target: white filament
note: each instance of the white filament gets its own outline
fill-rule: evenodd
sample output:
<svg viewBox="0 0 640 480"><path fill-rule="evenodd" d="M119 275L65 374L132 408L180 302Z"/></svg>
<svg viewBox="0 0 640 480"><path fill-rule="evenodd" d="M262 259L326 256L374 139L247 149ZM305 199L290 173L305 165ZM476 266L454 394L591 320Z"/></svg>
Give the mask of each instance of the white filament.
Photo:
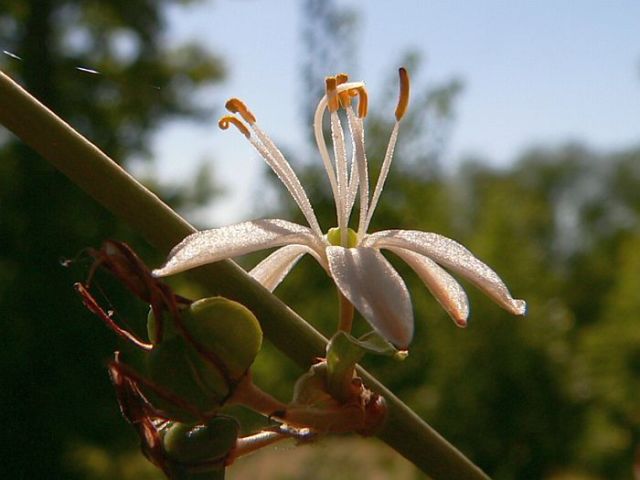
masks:
<svg viewBox="0 0 640 480"><path fill-rule="evenodd" d="M299 179L284 156L267 135L256 123L250 125L260 142L256 141L252 135L249 139L252 144L282 182L293 197L311 227L318 236L322 238L322 232L309 199Z"/></svg>
<svg viewBox="0 0 640 480"><path fill-rule="evenodd" d="M358 167L356 140L357 134L355 131L354 121L360 120L356 116L351 105L347 105L345 109L347 113L348 126L352 141L352 155L350 169L348 192L347 193L348 198L347 203L349 212L351 212L355 203L356 196L360 179Z"/></svg>
<svg viewBox="0 0 640 480"><path fill-rule="evenodd" d="M353 111L350 108L347 112L352 133L354 145L354 161L356 165L356 171L358 175L360 198L359 212L358 239L362 238L366 232L366 228L365 223L369 206L369 191L368 162L366 156L364 134L363 122L361 118L355 116ZM358 185L355 181L350 186L354 191L351 193L355 199L355 190Z"/></svg>
<svg viewBox="0 0 640 480"><path fill-rule="evenodd" d="M397 139L399 126L399 122L396 121L393 128L381 169L377 182L367 214L366 220L364 224L363 230L365 233L368 229L371 219L376 207L385 182L388 175Z"/></svg>
<svg viewBox="0 0 640 480"><path fill-rule="evenodd" d="M330 116L331 120L331 125L332 141L334 149L334 157L337 179L338 195L334 198L336 206L338 227L341 235L341 245L346 246L347 239L348 217L347 207L348 199L348 174L346 152L344 134L340 120L337 112L331 112Z"/></svg>
<svg viewBox="0 0 640 480"><path fill-rule="evenodd" d="M332 191L337 207L339 195L338 181L336 177L336 173L333 167L323 132L323 116L328 104L328 100L325 94L320 100L315 111L313 124L315 140L328 176ZM337 93L364 87L364 82L349 82L337 86Z"/></svg>

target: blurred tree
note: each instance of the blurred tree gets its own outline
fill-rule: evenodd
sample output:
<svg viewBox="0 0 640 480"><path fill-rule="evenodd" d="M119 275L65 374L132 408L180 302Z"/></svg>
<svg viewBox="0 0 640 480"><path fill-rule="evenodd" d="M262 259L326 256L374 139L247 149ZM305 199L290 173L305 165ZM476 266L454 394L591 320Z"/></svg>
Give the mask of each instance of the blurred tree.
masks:
<svg viewBox="0 0 640 480"><path fill-rule="evenodd" d="M142 243L44 161L19 142L0 131L0 308L5 327L0 359L3 369L0 383L3 465L5 478L74 478L74 465L64 464L65 452L73 444L109 445L119 449L134 439L119 415L103 364L113 350L112 338L84 310L70 287L86 270L72 274L59 266L57 259L72 256L88 245L98 246L107 237L133 240L138 248L144 248ZM79 2L72 0L5 0L0 7L0 44L5 52L3 68L13 75L34 95L121 163L134 156L148 156L148 136L164 122L175 117L197 118L206 111L196 105L195 95L199 88L221 80L223 71L220 59L194 45L166 46L162 37L166 26L165 9L179 1L124 0ZM173 194L173 202L184 207L200 198ZM210 190L211 185L203 181L199 193ZM114 304L120 305L127 300L112 297Z"/></svg>
<svg viewBox="0 0 640 480"><path fill-rule="evenodd" d="M595 239L592 250L578 259L599 273L600 282L583 281L582 290L599 298L597 316L577 333L577 352L574 363L573 376L574 389L589 406L587 430L585 436L580 439L581 453L580 459L594 471L600 472L608 478L622 478L630 476L630 467L640 446L640 406L637 399L640 394L640 297L640 242L639 229L640 197L638 197L640 149L633 148L605 156L597 163L607 165L606 175L599 175L606 188L604 198L596 199L584 210L583 221Z"/></svg>
<svg viewBox="0 0 640 480"><path fill-rule="evenodd" d="M554 236L553 206L549 201L549 192L537 187L540 183L536 178L540 173L529 167L525 176L517 164L512 171L495 170L475 164L461 170L457 197L464 200L449 214L459 217L459 228L454 236L498 272L516 295L528 301L528 315L524 318L513 318L498 309L472 287L468 288L472 307L470 324L466 332L457 332L431 340L433 376L425 379L436 392L437 402L432 412L434 424L441 426L442 431L487 469L493 478L542 478L569 457L572 448L571 439L579 428L580 411L570 397L561 368L568 360L562 355L567 331L566 307L558 296L560 278L554 270L549 248Z"/></svg>
<svg viewBox="0 0 640 480"><path fill-rule="evenodd" d="M640 237L636 234L622 242L615 258L611 259L616 275L610 279L613 288L604 297L603 316L580 332L577 355L575 361L577 388L589 403L589 429L582 441L586 455L582 460L594 469L621 479L630 473L629 467L634 457L634 451L640 444L640 407L637 402L640 391L640 329L638 325L640 314Z"/></svg>

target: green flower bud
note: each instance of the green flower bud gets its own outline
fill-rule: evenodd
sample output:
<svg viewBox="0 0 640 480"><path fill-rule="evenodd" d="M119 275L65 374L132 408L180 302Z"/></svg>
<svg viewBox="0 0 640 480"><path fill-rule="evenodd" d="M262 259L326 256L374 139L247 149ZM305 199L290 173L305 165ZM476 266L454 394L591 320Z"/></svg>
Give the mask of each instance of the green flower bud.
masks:
<svg viewBox="0 0 640 480"><path fill-rule="evenodd" d="M159 327L158 322L152 310L150 308L147 320L147 333L149 342L155 345L159 343L158 332ZM165 314L163 317L162 328L162 339L165 340L177 334L176 329L169 315Z"/></svg>
<svg viewBox="0 0 640 480"><path fill-rule="evenodd" d="M259 323L251 311L241 304L222 297L211 297L196 301L189 307L188 314L184 316L184 323L193 338L224 361L232 379L237 380L244 375L253 362L261 347L262 339L262 331Z"/></svg>
<svg viewBox="0 0 640 480"><path fill-rule="evenodd" d="M327 387L328 373L327 362L321 362L310 367L309 371L302 375L295 384L293 400L288 406L286 411L281 418L290 425L307 427L317 431L337 433L355 432L365 435L370 435L381 425L385 418L387 410L384 398L365 388L360 379L353 379L349 393L349 397L344 401L338 400L330 394Z"/></svg>
<svg viewBox="0 0 640 480"><path fill-rule="evenodd" d="M320 408L326 408L334 406L336 403L335 399L327 392L327 365L325 361L311 366L309 370L300 377L298 379L295 384L292 404L297 405L301 405L312 406Z"/></svg>
<svg viewBox="0 0 640 480"><path fill-rule="evenodd" d="M166 413L173 419L181 421L192 422L215 414L218 409L230 392L230 386L220 370L215 365L200 358L198 352L181 337L175 336L155 346L147 356L147 369L149 380L163 392L167 392L172 398L158 393L153 390L144 390L152 404ZM179 399L180 403L173 399Z"/></svg>
<svg viewBox="0 0 640 480"><path fill-rule="evenodd" d="M225 416L216 416L204 425L191 425L177 422L167 429L163 439L164 448L169 459L184 464L194 465L203 462L224 462L230 451L235 447L239 432L239 424L234 418Z"/></svg>
<svg viewBox="0 0 640 480"><path fill-rule="evenodd" d="M222 297L211 297L194 302L180 313L180 323L170 318L164 320L162 339L158 341L158 322L150 313L148 325L149 338L154 345L146 358L148 376L151 384L157 388L143 387L145 394L154 406L168 414L172 419L183 422L201 421L212 416L232 393L236 385L247 372L261 347L262 331L256 318L247 308L240 304Z"/></svg>

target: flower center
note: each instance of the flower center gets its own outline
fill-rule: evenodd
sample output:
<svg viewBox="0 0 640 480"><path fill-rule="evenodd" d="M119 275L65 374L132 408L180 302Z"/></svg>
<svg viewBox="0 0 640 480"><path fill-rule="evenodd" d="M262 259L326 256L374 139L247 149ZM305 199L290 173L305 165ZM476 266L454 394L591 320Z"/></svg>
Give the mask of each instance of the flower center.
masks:
<svg viewBox="0 0 640 480"><path fill-rule="evenodd" d="M347 234L347 245L341 245L341 237L340 230L337 226L333 228L330 228L327 234L327 239L331 245L336 246L343 246L347 248L353 248L357 247L358 241L357 233L352 229L348 227Z"/></svg>

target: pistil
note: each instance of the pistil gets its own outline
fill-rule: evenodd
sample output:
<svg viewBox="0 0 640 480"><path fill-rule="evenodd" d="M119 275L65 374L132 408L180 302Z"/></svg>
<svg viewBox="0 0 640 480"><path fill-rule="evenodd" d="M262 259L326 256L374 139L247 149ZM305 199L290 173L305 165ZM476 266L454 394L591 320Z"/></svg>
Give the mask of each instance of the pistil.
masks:
<svg viewBox="0 0 640 480"><path fill-rule="evenodd" d="M325 80L326 84L327 105L330 115L332 139L338 191L335 198L338 228L340 229L342 246L346 246L347 242L347 232L349 216L348 207L348 187L349 183L348 174L346 152L343 130L338 113L340 105L337 89L337 81L336 77L329 77Z"/></svg>

